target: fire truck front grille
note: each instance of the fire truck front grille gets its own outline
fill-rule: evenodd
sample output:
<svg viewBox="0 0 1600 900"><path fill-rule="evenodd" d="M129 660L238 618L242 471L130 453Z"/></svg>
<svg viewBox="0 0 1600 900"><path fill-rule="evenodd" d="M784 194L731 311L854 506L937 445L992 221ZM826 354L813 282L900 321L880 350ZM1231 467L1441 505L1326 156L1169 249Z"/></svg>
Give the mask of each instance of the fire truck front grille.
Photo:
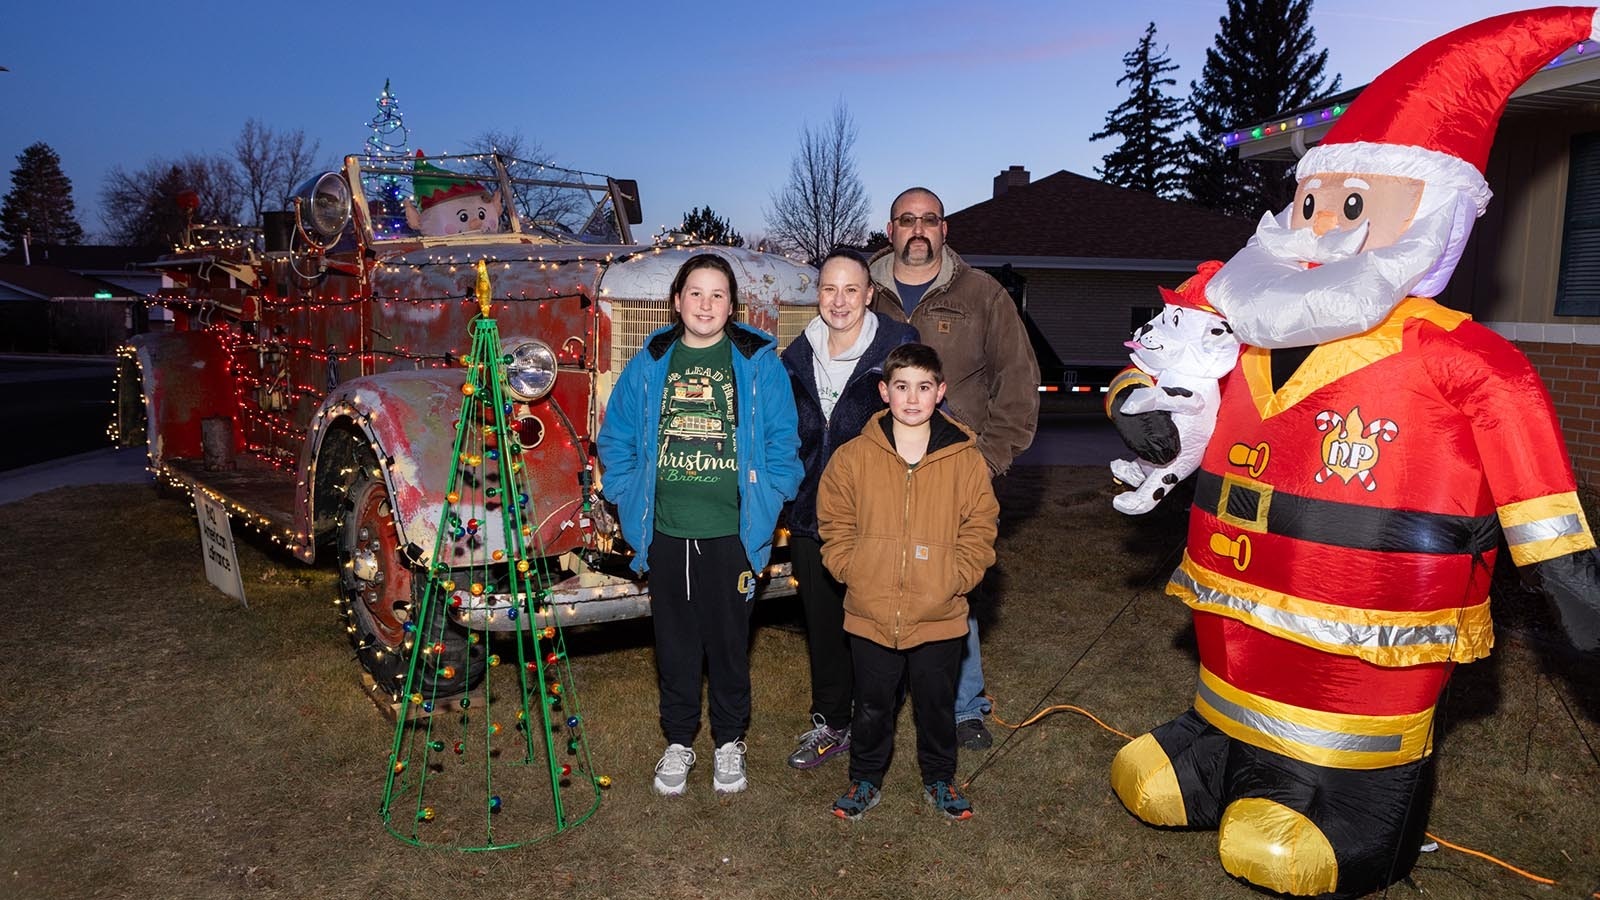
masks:
<svg viewBox="0 0 1600 900"><path fill-rule="evenodd" d="M619 373L628 360L642 348L644 341L650 333L672 322L670 306L667 301L614 300L613 311L610 371ZM816 314L816 306L779 306L778 334L779 352L801 335L806 325ZM739 320L748 323L748 306L741 306Z"/></svg>
<svg viewBox="0 0 1600 900"><path fill-rule="evenodd" d="M805 327L817 314L817 307L809 305L804 306L779 306L778 339L780 352L794 340L801 336Z"/></svg>
<svg viewBox="0 0 1600 900"><path fill-rule="evenodd" d="M626 362L642 348L645 338L653 331L670 323L672 319L670 305L666 300L654 301L627 300L613 302L613 309L610 372L620 373Z"/></svg>

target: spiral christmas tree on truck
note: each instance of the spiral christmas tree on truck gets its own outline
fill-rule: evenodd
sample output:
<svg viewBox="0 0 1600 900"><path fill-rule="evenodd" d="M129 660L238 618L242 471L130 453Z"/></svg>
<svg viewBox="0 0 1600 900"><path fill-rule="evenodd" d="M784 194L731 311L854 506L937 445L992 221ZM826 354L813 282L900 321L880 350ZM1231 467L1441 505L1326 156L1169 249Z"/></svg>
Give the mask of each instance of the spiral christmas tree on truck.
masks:
<svg viewBox="0 0 1600 900"><path fill-rule="evenodd" d="M475 321L445 503L424 587L405 626L408 658L380 814L389 832L409 844L467 850L505 849L535 842L581 823L598 808L606 777L593 773L563 636L552 615L540 626L552 579L540 561L545 555L531 546L536 515L524 486L523 449L508 422L509 398L497 324L490 316L491 291L485 262L478 262L476 293L480 315ZM461 606L469 596L476 604L497 596L480 625L464 631L450 622L449 609ZM502 646L491 645L491 624L497 616L520 624L499 639Z"/></svg>

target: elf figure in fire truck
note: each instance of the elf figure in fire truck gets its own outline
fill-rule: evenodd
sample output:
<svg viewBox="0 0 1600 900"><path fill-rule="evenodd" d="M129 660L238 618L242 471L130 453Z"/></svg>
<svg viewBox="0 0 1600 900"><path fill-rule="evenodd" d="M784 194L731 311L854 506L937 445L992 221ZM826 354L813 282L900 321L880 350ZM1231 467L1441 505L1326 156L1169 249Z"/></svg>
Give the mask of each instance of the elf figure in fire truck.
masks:
<svg viewBox="0 0 1600 900"><path fill-rule="evenodd" d="M502 204L499 190L492 191L483 184L456 177L423 159L420 149L413 161L413 190L417 198L416 205L409 198L402 202L407 223L413 230L427 236L442 236L474 232L499 233Z"/></svg>
<svg viewBox="0 0 1600 900"><path fill-rule="evenodd" d="M1299 186L1290 208L1263 218L1255 237L1214 276L1205 292L1248 347L1223 383L1218 420L1200 469L1185 556L1167 589L1192 608L1201 665L1193 708L1127 745L1112 763L1112 787L1129 810L1151 825L1216 828L1224 869L1261 887L1290 894L1360 895L1406 876L1420 851L1431 796L1433 716L1454 665L1487 656L1493 639L1487 596L1501 534L1516 565L1552 599L1571 642L1586 651L1600 647L1600 566L1550 398L1528 361L1507 340L1432 300L1445 285L1490 194L1482 173L1508 95L1542 66L1595 31L1594 7L1522 11L1477 22L1425 45L1377 78L1298 166Z"/></svg>

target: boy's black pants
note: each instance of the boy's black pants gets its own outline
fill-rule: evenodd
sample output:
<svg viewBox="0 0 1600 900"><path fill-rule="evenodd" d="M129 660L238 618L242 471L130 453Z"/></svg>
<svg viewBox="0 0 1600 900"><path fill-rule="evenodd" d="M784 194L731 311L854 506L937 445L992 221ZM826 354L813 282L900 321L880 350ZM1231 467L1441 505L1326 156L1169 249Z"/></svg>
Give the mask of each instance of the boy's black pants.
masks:
<svg viewBox="0 0 1600 900"><path fill-rule="evenodd" d="M957 757L956 727L952 714L964 637L925 643L905 650L894 650L853 634L850 639L854 667L855 705L851 737L850 779L866 781L881 787L892 757L897 706L902 683L909 683L916 735L918 763L924 785L937 781L954 782Z"/></svg>
<svg viewBox="0 0 1600 900"><path fill-rule="evenodd" d="M668 742L691 746L701 722L701 672L708 674L711 733L716 746L742 739L750 719L751 690L748 652L752 605L743 589L753 576L742 543L737 535L706 539L675 538L656 532L649 549L649 580L658 672L660 725Z"/></svg>
<svg viewBox="0 0 1600 900"><path fill-rule="evenodd" d="M853 671L850 644L843 627L844 618L843 605L844 586L833 578L821 561L819 541L805 536L792 535L790 539L791 560L805 616L811 675L811 713L822 716L827 727L841 731L852 724Z"/></svg>

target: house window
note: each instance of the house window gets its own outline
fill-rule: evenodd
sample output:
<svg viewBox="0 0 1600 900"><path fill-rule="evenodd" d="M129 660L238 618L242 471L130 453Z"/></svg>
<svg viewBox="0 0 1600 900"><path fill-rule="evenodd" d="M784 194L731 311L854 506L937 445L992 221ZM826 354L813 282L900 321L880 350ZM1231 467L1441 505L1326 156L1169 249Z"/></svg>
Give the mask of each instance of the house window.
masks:
<svg viewBox="0 0 1600 900"><path fill-rule="evenodd" d="M1600 316L1600 132L1574 136L1571 144L1560 273L1554 313L1562 316Z"/></svg>

